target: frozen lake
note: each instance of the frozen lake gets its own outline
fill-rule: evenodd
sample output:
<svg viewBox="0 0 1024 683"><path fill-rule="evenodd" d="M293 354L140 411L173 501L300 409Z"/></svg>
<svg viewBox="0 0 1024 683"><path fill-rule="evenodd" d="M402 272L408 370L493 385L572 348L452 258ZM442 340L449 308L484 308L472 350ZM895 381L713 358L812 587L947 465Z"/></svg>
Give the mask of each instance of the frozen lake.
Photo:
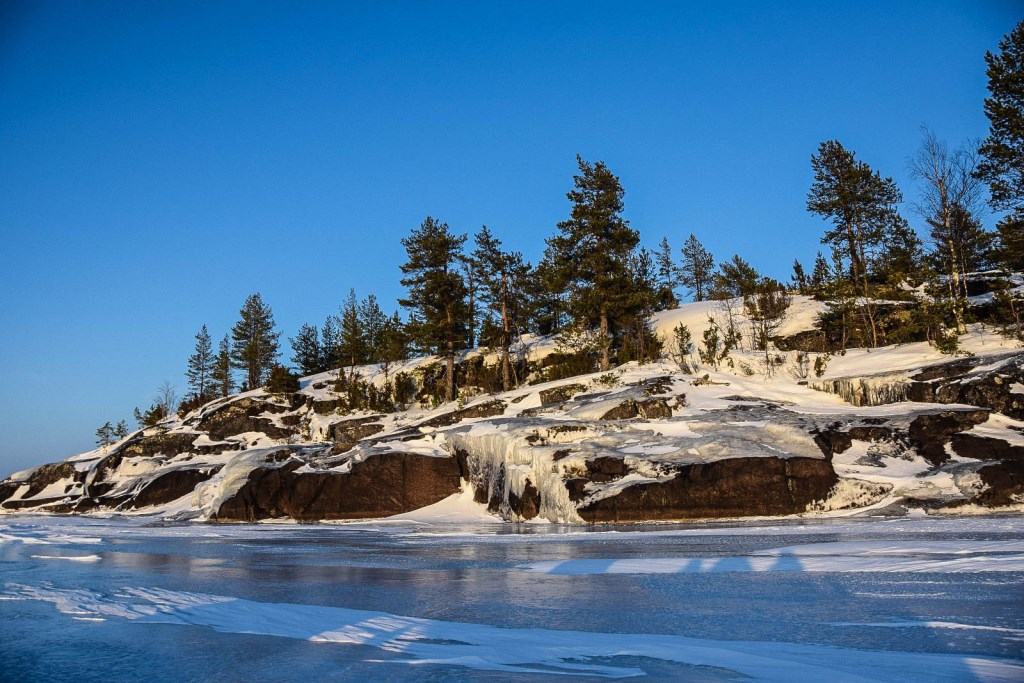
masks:
<svg viewBox="0 0 1024 683"><path fill-rule="evenodd" d="M340 525L167 525L143 519L51 518L0 516L0 658L3 680L149 681L330 680L557 680L592 680L633 676L692 681L1024 681L1024 517L767 521L742 525L672 525L586 529L545 525L392 523Z"/></svg>

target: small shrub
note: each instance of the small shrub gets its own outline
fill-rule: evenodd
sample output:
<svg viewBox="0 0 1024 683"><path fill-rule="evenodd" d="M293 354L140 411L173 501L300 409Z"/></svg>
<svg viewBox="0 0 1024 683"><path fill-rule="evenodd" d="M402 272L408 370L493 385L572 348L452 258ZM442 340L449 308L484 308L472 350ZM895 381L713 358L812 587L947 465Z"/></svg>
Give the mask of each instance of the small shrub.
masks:
<svg viewBox="0 0 1024 683"><path fill-rule="evenodd" d="M286 367L278 365L272 368L269 379L266 385L266 390L273 394L287 394L297 392L300 388L298 375L292 372Z"/></svg>

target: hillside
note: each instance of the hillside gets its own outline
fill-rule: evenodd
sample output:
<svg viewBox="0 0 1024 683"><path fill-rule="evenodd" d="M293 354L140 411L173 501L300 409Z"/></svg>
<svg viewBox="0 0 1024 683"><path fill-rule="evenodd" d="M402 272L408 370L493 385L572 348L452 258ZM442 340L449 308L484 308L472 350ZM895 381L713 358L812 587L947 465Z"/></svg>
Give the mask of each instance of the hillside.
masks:
<svg viewBox="0 0 1024 683"><path fill-rule="evenodd" d="M174 520L220 521L369 519L414 512L426 518L469 517L571 523L602 523L756 516L926 512L956 513L1024 509L1024 349L976 326L960 340L969 357L944 357L924 342L831 356L820 376L797 365L797 351L780 352L785 364L766 374L761 351L736 350L731 364L688 373L669 360L523 386L507 393L471 395L436 407L419 402L393 413L350 411L335 385L338 371L302 378L298 393L274 396L261 389L213 401L187 414L134 433L116 444L12 475L0 483L0 508L5 512L153 515ZM717 304L702 302L657 314L656 330L665 339L679 322L686 324L698 340ZM821 303L798 296L776 342L780 348L811 328ZM556 348L551 338L526 338L521 351L537 363ZM416 359L387 370L422 379L435 359ZM384 384L383 368L364 365L356 373L370 384ZM461 360L487 354L480 349Z"/></svg>

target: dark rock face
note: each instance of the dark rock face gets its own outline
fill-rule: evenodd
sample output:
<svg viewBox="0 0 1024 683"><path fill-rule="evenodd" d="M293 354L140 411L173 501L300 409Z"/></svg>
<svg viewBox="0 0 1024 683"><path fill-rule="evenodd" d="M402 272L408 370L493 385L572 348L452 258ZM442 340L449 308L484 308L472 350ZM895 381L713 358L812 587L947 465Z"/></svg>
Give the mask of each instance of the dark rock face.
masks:
<svg viewBox="0 0 1024 683"><path fill-rule="evenodd" d="M262 519L288 517L300 521L374 518L403 513L433 504L460 490L459 466L453 457L434 457L402 452L389 452L373 455L354 465L349 473L320 472L295 473L302 463L295 461L274 469L258 468L251 471L247 481L234 496L223 504L214 516L217 521L256 521Z"/></svg>
<svg viewBox="0 0 1024 683"><path fill-rule="evenodd" d="M199 430L208 432L211 439L218 440L246 432L262 432L272 439L285 439L296 433L294 429L279 427L268 418L254 417L265 412L276 413L286 412L291 408L251 398L243 398L219 408L203 417L197 426Z"/></svg>
<svg viewBox="0 0 1024 683"><path fill-rule="evenodd" d="M495 400L443 414L420 423L416 426L423 427L442 427L452 425L466 419L493 417L504 413L507 404L500 400Z"/></svg>
<svg viewBox="0 0 1024 683"><path fill-rule="evenodd" d="M825 334L818 330L808 330L787 336L778 336L771 339L780 351L828 352L839 350L841 346L839 342L830 341Z"/></svg>
<svg viewBox="0 0 1024 683"><path fill-rule="evenodd" d="M41 500L27 501L23 499L35 497L50 485L65 480L72 482L81 481L81 473L76 473L73 463L61 462L63 463L46 464L39 467L34 471L26 482L5 482L0 485L0 502L5 509L19 509L34 507L64 499L64 494ZM26 483L30 487L20 500L7 500Z"/></svg>
<svg viewBox="0 0 1024 683"><path fill-rule="evenodd" d="M1024 394L1013 393L1011 388L1014 383L1024 382L1024 354L1020 354L995 371L970 374L973 369L983 362L991 362L984 359L965 359L930 367L911 377L912 382L908 390L908 400L941 403L959 403L982 407L1015 419L1024 419Z"/></svg>
<svg viewBox="0 0 1024 683"><path fill-rule="evenodd" d="M918 415L909 425L908 435L911 442L922 456L934 465L938 465L950 459L944 447L957 434L971 429L975 426L988 420L990 413L986 410L944 411L938 413Z"/></svg>
<svg viewBox="0 0 1024 683"><path fill-rule="evenodd" d="M981 460L995 460L1024 462L1024 446L1012 445L1002 439L980 436L969 433L959 433L952 436L952 447L958 456Z"/></svg>
<svg viewBox="0 0 1024 683"><path fill-rule="evenodd" d="M672 414L671 409L664 398L651 398L640 401L629 399L606 412L600 419L605 420L620 420L641 417L645 419L659 419L670 418Z"/></svg>
<svg viewBox="0 0 1024 683"><path fill-rule="evenodd" d="M508 506L510 511L525 520L534 519L539 513L541 501L539 492L530 480L527 479L521 496L514 493L510 492L508 499Z"/></svg>
<svg viewBox="0 0 1024 683"><path fill-rule="evenodd" d="M586 386L579 384L568 384L541 391L539 394L541 405L545 407L551 405L562 403L572 398L573 396L586 390Z"/></svg>
<svg viewBox="0 0 1024 683"><path fill-rule="evenodd" d="M1024 460L1015 460L987 465L978 470L978 474L983 482L988 488L977 496L972 502L990 507L1009 505L1019 502L1024 498Z"/></svg>
<svg viewBox="0 0 1024 683"><path fill-rule="evenodd" d="M596 482L608 482L622 477L628 472L627 467L623 458L619 458L607 456L601 456L587 461L586 466L588 473L588 480Z"/></svg>
<svg viewBox="0 0 1024 683"><path fill-rule="evenodd" d="M809 458L735 458L682 466L676 476L669 481L638 484L625 489L619 495L593 502L579 509L580 516L588 522L621 522L793 514L806 511L808 503L826 498L838 479L829 461Z"/></svg>
<svg viewBox="0 0 1024 683"><path fill-rule="evenodd" d="M335 444L332 450L333 455L346 452L354 447L360 440L374 435L383 430L384 426L376 421L384 416L377 415L342 421L331 425L331 437Z"/></svg>
<svg viewBox="0 0 1024 683"><path fill-rule="evenodd" d="M172 455L191 451L193 442L202 434L198 433L163 433L148 436L142 435L132 439L115 451L121 457L150 457L158 455Z"/></svg>
<svg viewBox="0 0 1024 683"><path fill-rule="evenodd" d="M321 400L313 401L312 406L312 411L320 415L327 415L333 413L344 405L345 401L341 399L335 399L333 400Z"/></svg>
<svg viewBox="0 0 1024 683"><path fill-rule="evenodd" d="M130 499L127 506L132 509L168 503L178 499L192 492L197 485L211 478L220 468L198 468L173 470L160 475L149 482Z"/></svg>

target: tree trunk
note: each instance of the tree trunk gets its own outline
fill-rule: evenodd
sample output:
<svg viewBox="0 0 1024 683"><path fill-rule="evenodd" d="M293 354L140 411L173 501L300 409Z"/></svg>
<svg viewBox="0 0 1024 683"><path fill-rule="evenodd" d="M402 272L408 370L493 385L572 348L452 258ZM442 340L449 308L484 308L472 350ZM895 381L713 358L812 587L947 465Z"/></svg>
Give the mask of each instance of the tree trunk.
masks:
<svg viewBox="0 0 1024 683"><path fill-rule="evenodd" d="M455 389L454 374L454 344L450 340L447 344L446 367L445 389L446 403L454 400Z"/></svg>
<svg viewBox="0 0 1024 683"><path fill-rule="evenodd" d="M502 305L501 309L502 325L502 385L503 391L509 391L511 387L509 348L510 344L510 333L507 308L508 297L507 280L507 274L502 272Z"/></svg>
<svg viewBox="0 0 1024 683"><path fill-rule="evenodd" d="M602 347L601 372L607 372L610 368L610 353L609 324L608 317L606 308L602 305L600 313L600 332Z"/></svg>

